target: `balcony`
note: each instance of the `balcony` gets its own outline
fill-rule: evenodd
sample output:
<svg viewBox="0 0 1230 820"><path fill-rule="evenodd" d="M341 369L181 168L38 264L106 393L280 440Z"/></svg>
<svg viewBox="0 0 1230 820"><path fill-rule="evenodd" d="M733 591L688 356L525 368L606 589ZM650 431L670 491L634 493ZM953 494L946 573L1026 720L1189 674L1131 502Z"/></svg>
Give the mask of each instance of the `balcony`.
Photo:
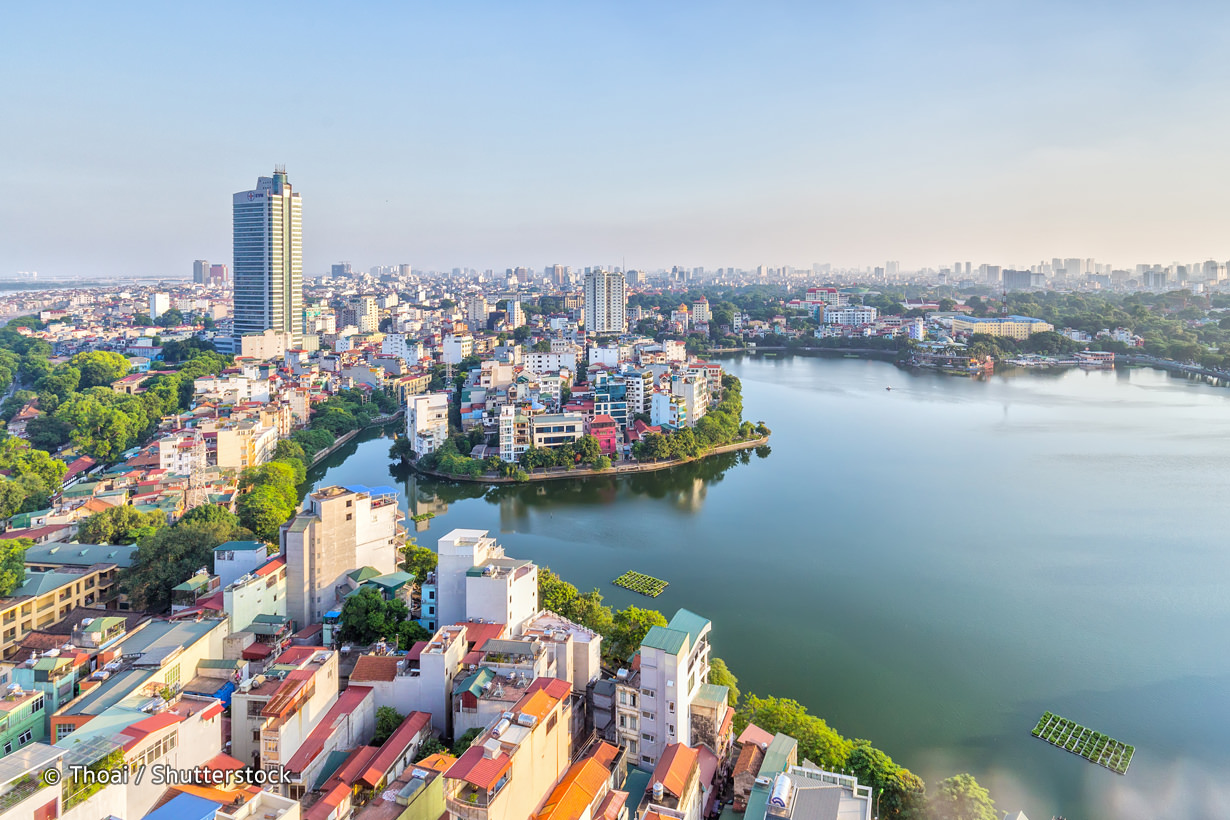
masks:
<svg viewBox="0 0 1230 820"><path fill-rule="evenodd" d="M451 816L465 820L487 820L491 798L486 791L470 784L465 784L461 788L446 798L446 807Z"/></svg>

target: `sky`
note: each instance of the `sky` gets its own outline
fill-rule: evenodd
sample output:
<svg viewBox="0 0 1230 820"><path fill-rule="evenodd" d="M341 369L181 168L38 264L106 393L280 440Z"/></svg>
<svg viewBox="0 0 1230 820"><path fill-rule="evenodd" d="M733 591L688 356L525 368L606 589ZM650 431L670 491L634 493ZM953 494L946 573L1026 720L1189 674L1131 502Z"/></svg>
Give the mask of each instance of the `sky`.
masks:
<svg viewBox="0 0 1230 820"><path fill-rule="evenodd" d="M1230 8L1226 4L1102 2L579 2L406 3L8 4L0 15L0 280L31 269L45 276L187 276L196 258L230 262L231 198L282 163L303 199L304 273L312 275L343 259L359 267L406 262L423 269L620 265L630 268L873 265L899 259L904 270L963 261L1019 266L1072 255L1122 265L1230 258L1230 153L1225 149L1230 94Z"/></svg>

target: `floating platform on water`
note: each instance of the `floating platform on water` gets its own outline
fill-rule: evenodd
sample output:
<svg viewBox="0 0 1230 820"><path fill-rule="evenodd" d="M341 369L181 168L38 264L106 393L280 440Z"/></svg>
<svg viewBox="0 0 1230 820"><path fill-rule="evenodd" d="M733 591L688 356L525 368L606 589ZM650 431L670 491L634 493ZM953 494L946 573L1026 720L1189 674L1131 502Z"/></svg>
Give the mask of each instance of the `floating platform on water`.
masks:
<svg viewBox="0 0 1230 820"><path fill-rule="evenodd" d="M1128 745L1069 720L1048 712L1043 713L1031 735L1121 775L1125 775L1135 751L1134 746Z"/></svg>
<svg viewBox="0 0 1230 820"><path fill-rule="evenodd" d="M656 597L662 593L669 584L665 581L639 572L627 571L614 580L613 584L649 597Z"/></svg>

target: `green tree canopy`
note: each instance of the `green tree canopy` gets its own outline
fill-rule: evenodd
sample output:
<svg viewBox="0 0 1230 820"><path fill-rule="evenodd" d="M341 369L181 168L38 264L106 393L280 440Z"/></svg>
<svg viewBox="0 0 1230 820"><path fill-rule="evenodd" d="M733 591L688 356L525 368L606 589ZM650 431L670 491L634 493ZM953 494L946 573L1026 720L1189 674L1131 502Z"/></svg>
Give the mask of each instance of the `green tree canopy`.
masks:
<svg viewBox="0 0 1230 820"><path fill-rule="evenodd" d="M999 820L1000 816L987 790L979 785L971 774L958 774L939 783L930 802L931 813L934 820Z"/></svg>
<svg viewBox="0 0 1230 820"><path fill-rule="evenodd" d="M410 537L401 549L402 559L400 566L403 571L414 574L416 583L421 585L436 568L438 563L438 556L435 550L418 545L416 539Z"/></svg>
<svg viewBox="0 0 1230 820"><path fill-rule="evenodd" d="M33 545L33 540L26 538L0 540L0 597L9 595L23 583L25 576L24 555L27 548Z"/></svg>
<svg viewBox="0 0 1230 820"><path fill-rule="evenodd" d="M187 515L174 525L161 528L141 541L131 566L121 579L122 587L131 599L135 609L144 609L160 612L170 607L171 588L185 581L202 568L212 570L213 548L229 540L249 540L252 532L233 524L234 519L202 513L189 520Z"/></svg>
<svg viewBox="0 0 1230 820"><path fill-rule="evenodd" d="M342 641L367 646L381 640L394 641L398 639L401 627L408 617L408 610L403 601L396 599L386 601L381 594L370 588L363 588L347 597L341 611L339 637Z"/></svg>
<svg viewBox="0 0 1230 820"><path fill-rule="evenodd" d="M96 386L108 386L128 373L131 367L130 362L120 354L108 351L88 351L73 356L69 363L80 371L80 389Z"/></svg>
<svg viewBox="0 0 1230 820"><path fill-rule="evenodd" d="M639 647L645 636L653 626L667 627L668 621L659 611L632 606L614 612L611 638L612 646L610 651L615 657L626 659Z"/></svg>
<svg viewBox="0 0 1230 820"><path fill-rule="evenodd" d="M80 523L76 537L80 543L93 544L134 544L147 537L166 524L166 515L160 511L143 513L128 505L112 507L89 516Z"/></svg>
<svg viewBox="0 0 1230 820"><path fill-rule="evenodd" d="M370 745L378 746L384 743L401 725L405 721L405 716L401 714L392 706L379 706L376 712L376 730Z"/></svg>
<svg viewBox="0 0 1230 820"><path fill-rule="evenodd" d="M715 685L728 687L728 695L727 702L732 708L737 706L740 693L736 676L730 671L724 660L718 657L712 657L710 661L710 668L708 676L708 682Z"/></svg>

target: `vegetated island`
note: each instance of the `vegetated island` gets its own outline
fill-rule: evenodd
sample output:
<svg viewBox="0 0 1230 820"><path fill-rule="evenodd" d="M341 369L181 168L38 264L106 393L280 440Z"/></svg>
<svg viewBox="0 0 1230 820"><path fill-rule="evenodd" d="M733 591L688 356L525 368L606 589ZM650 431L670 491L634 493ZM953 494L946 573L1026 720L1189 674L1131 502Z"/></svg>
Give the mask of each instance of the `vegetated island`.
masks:
<svg viewBox="0 0 1230 820"><path fill-rule="evenodd" d="M486 443L483 433L477 430L468 435L456 431L437 451L415 459L406 437L400 437L390 448L390 458L399 459L423 475L449 480L499 484L579 478L588 476L646 472L666 469L713 455L758 447L768 443L771 432L763 421L753 423L742 419L741 382L727 373L722 377L723 393L717 405L691 427L664 432L647 431L631 446L631 459L615 461L601 452L597 439L588 435L555 448L532 447L523 453L518 462L505 462L495 456L479 459L469 456L473 446Z"/></svg>
<svg viewBox="0 0 1230 820"><path fill-rule="evenodd" d="M1134 754L1135 748L1048 711L1041 716L1031 735L1121 775L1125 775Z"/></svg>

